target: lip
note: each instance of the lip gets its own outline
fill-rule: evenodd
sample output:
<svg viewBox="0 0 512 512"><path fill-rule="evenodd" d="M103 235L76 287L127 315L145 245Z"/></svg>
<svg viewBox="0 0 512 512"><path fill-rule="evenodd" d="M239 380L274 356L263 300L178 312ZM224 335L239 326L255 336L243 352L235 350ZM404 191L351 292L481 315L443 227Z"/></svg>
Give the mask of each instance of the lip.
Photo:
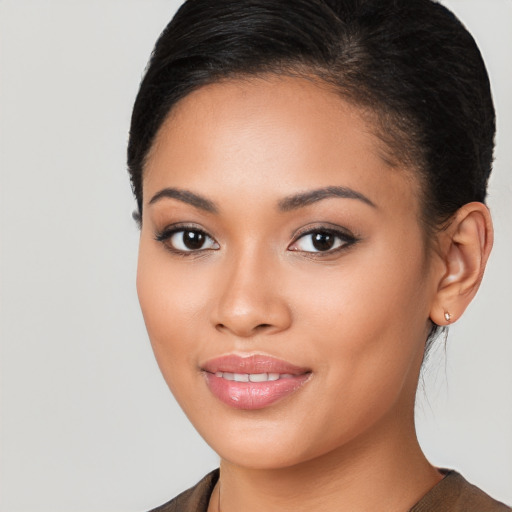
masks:
<svg viewBox="0 0 512 512"><path fill-rule="evenodd" d="M265 355L255 354L243 357L235 354L231 354L209 360L201 367L204 373L209 390L222 402L236 409L254 410L265 408L294 393L308 381L312 372L307 368L297 366L285 361ZM229 380L219 375L224 373L233 374L273 374L272 379L276 379L277 374L280 374L278 380L268 380L261 382L240 382L233 380Z"/></svg>

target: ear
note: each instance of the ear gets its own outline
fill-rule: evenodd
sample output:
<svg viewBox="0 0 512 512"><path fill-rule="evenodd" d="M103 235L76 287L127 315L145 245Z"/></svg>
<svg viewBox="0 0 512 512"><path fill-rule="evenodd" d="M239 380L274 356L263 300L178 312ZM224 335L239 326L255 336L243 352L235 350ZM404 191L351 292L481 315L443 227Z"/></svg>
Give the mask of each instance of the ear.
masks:
<svg viewBox="0 0 512 512"><path fill-rule="evenodd" d="M480 285L493 242L493 229L491 217L488 209L483 203L473 202L465 205L458 210L448 228L440 233L440 256L443 262L437 289L431 308L430 317L433 322L438 325L449 325L461 316L475 295Z"/></svg>

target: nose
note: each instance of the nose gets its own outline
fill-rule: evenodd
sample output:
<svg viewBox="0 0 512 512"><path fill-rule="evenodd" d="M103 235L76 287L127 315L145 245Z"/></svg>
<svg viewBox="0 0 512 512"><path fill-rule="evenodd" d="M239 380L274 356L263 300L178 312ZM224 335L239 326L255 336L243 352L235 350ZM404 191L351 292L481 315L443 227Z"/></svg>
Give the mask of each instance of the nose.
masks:
<svg viewBox="0 0 512 512"><path fill-rule="evenodd" d="M285 330L291 325L292 317L289 305L283 296L283 288L280 284L281 278L278 262L272 263L253 254L251 258L239 258L226 264L226 269L218 275L222 281L219 287L219 292L213 314L212 321L216 329L222 332L231 333L237 337L248 338L258 334L274 334Z"/></svg>

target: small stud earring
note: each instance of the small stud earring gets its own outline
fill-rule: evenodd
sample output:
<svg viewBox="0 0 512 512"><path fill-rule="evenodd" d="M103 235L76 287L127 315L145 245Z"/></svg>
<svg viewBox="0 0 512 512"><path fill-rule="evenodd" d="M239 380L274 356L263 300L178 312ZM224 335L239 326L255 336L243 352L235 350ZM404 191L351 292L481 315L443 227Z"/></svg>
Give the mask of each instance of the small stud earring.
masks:
<svg viewBox="0 0 512 512"><path fill-rule="evenodd" d="M450 313L446 312L445 311L444 316L445 320L448 322L452 321L451 320L452 315Z"/></svg>

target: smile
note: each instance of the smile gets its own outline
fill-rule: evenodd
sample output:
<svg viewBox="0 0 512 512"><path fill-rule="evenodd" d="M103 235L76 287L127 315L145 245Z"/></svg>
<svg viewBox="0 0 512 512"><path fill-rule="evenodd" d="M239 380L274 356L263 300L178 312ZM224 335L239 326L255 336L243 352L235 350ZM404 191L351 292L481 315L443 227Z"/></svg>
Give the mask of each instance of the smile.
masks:
<svg viewBox="0 0 512 512"><path fill-rule="evenodd" d="M220 372L220 371L215 373L215 376L225 379L229 381L242 382L261 382L276 381L280 379L289 379L295 376L291 374L267 373L240 373Z"/></svg>
<svg viewBox="0 0 512 512"><path fill-rule="evenodd" d="M271 405L278 401L295 393L310 379L312 372L308 369L297 366L285 361L264 355L252 355L244 357L234 354L230 354L206 362L201 368L205 376L206 383L213 396L232 408L250 410L262 409Z"/></svg>

